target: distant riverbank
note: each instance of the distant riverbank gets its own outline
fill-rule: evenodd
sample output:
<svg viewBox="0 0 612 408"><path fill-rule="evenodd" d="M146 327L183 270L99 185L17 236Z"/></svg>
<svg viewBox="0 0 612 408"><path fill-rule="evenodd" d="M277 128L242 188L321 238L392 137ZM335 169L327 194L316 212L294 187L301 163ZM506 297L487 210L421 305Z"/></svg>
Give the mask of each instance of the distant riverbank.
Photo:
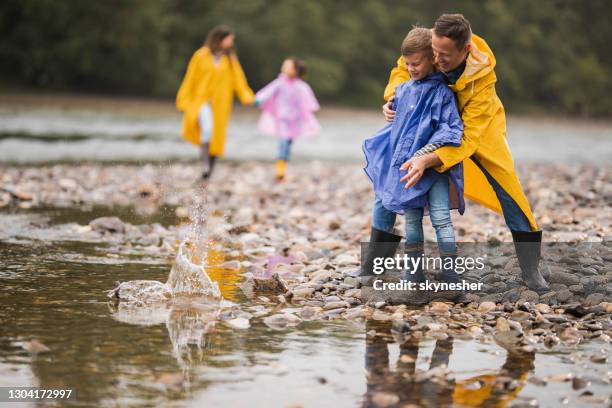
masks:
<svg viewBox="0 0 612 408"><path fill-rule="evenodd" d="M0 163L39 163L65 161L142 161L189 160L197 158L198 150L180 138L181 116L174 108L172 101L87 95L22 93L24 94L0 94ZM612 160L612 122L593 122L580 119L516 117L508 117L508 140L516 162L582 163L586 162L603 163ZM319 116L323 130L318 137L296 143L295 160L333 160L361 162L361 142L385 124L378 109L351 109L323 106ZM275 139L259 134L256 128L259 113L255 108L236 106L229 129L226 158L236 160L273 160L276 149Z"/></svg>

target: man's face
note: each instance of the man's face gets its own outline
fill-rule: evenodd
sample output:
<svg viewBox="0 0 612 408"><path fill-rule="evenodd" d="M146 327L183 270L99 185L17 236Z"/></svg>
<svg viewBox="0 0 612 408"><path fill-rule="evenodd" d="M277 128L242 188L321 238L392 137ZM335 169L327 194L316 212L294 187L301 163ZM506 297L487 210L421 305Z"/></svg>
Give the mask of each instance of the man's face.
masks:
<svg viewBox="0 0 612 408"><path fill-rule="evenodd" d="M459 50L454 40L444 36L440 37L436 36L433 32L432 39L432 46L436 64L442 72L450 72L459 66L467 57L470 48L469 44Z"/></svg>

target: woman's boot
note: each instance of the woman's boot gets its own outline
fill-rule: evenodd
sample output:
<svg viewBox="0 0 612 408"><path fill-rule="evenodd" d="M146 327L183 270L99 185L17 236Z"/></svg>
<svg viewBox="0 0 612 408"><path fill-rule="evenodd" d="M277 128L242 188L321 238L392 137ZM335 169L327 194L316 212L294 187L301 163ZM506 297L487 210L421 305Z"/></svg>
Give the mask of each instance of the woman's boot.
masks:
<svg viewBox="0 0 612 408"><path fill-rule="evenodd" d="M209 143L203 143L201 150L201 159L203 167L203 170L201 178L204 180L206 180L210 177L212 169L212 159L209 152Z"/></svg>

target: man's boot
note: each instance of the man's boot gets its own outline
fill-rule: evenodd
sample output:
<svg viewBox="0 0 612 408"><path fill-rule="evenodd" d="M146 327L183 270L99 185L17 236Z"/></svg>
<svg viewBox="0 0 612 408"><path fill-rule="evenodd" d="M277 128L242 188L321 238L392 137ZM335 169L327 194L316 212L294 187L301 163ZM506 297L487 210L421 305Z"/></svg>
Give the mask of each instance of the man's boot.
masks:
<svg viewBox="0 0 612 408"><path fill-rule="evenodd" d="M541 270L545 265L540 266L541 252L542 230L530 232L518 231L511 231L513 238L514 244L521 271L521 276L528 288L538 293L544 293L550 290L546 281L542 275Z"/></svg>
<svg viewBox="0 0 612 408"><path fill-rule="evenodd" d="M371 286L374 277L377 276L373 273L375 258L385 258L394 257L402 237L397 235L380 230L372 227L370 241L362 262L362 267L360 275L361 282L363 286Z"/></svg>

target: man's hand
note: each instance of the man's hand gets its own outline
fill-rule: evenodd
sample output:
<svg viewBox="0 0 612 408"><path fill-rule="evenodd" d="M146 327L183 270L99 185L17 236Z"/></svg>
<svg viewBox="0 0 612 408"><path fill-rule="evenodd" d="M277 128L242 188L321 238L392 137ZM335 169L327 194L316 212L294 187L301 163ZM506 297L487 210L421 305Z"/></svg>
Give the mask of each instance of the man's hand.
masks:
<svg viewBox="0 0 612 408"><path fill-rule="evenodd" d="M386 121L391 122L394 120L395 116L395 111L391 109L392 103L395 96L392 96L387 103L382 106L383 114L384 116Z"/></svg>
<svg viewBox="0 0 612 408"><path fill-rule="evenodd" d="M405 189L407 189L415 185L420 180L423 175L425 170L430 167L434 167L443 163L441 161L435 153L429 153L422 156L414 157L408 160L400 167L400 171L408 171L408 173L400 179L400 182L406 182Z"/></svg>

